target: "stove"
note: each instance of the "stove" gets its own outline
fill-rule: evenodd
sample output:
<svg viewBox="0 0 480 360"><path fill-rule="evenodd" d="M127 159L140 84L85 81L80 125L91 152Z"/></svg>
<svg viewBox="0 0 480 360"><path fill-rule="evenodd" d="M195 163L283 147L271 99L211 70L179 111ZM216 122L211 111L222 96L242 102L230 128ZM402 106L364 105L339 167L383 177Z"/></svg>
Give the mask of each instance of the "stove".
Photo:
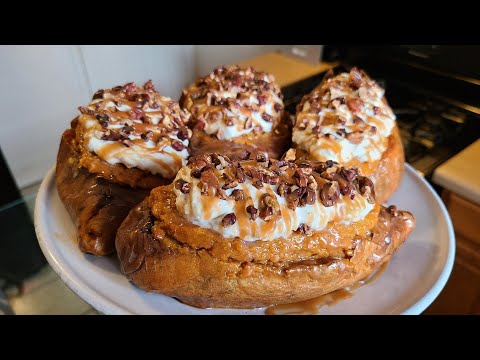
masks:
<svg viewBox="0 0 480 360"><path fill-rule="evenodd" d="M466 103L462 97L450 97L441 92L436 92L426 86L421 86L415 81L409 81L409 76L414 76L404 69L396 74L394 70L385 71L384 67L376 67L364 61L360 64L355 62L358 67L362 68L386 90L386 97L396 116L404 147L406 160L410 164L425 176L427 180L431 180L435 168L478 139L480 132L480 108L471 103ZM286 109L291 113L295 113L296 104L322 80L324 72L283 88ZM344 64L333 69L335 73L349 70L350 65ZM414 78L418 80L418 76Z"/></svg>

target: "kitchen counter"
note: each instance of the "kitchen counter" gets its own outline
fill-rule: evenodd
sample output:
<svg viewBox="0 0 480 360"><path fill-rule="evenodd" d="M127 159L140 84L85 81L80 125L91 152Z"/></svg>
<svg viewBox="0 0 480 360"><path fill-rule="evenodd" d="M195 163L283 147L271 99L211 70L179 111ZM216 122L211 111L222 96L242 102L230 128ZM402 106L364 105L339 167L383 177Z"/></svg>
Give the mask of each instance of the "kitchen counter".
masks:
<svg viewBox="0 0 480 360"><path fill-rule="evenodd" d="M477 165L480 164L480 140L478 140L469 146L436 169L433 175L433 182L458 195L476 204L480 204L480 167Z"/></svg>
<svg viewBox="0 0 480 360"><path fill-rule="evenodd" d="M278 84L282 87L318 74L336 66L338 63L330 62L321 62L316 65L312 65L290 56L277 52L271 52L249 59L237 63L241 66L253 66L255 69L268 72L274 75Z"/></svg>

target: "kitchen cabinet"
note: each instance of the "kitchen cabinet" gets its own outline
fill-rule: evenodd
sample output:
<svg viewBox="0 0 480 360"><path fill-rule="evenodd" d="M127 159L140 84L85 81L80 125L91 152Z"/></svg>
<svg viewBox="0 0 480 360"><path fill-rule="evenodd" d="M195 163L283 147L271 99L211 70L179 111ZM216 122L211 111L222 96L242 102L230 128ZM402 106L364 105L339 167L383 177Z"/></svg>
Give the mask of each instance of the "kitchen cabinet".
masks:
<svg viewBox="0 0 480 360"><path fill-rule="evenodd" d="M442 197L450 214L456 235L456 257L453 271L444 289L435 301L423 314L480 314L480 206L448 190L443 190Z"/></svg>

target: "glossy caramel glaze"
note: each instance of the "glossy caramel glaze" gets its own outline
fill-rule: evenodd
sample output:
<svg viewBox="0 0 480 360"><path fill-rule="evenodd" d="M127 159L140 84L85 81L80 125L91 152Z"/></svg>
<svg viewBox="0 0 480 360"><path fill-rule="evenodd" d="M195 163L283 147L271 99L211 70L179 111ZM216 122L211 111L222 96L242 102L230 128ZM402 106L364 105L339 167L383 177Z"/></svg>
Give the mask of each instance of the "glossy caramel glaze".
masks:
<svg viewBox="0 0 480 360"><path fill-rule="evenodd" d="M265 310L265 315L315 315L320 314L321 308L325 306L332 306L340 302L340 301L348 299L355 295L352 291L360 287L371 283L378 279L384 272L388 266L388 262L385 262L371 275L366 279L360 281L353 285L343 289L339 289L329 293L310 299L298 302L286 304L282 304L269 307Z"/></svg>
<svg viewBox="0 0 480 360"><path fill-rule="evenodd" d="M135 283L144 290L157 292L175 297L188 304L200 307L221 307L248 308L295 302L310 299L356 283L370 274L384 262L389 260L394 251L400 246L414 227L415 221L410 213L381 207L377 223L374 218L367 232L349 239L347 234L333 236L334 243L324 247L325 252L309 250L306 236L292 236L272 249L269 243L255 244L252 251L241 241L226 239L217 233L190 224L175 212L173 192L170 187L155 190L155 202L163 202L155 210L157 218L151 212L153 197L147 199L132 210L119 229L116 239L116 247L122 270ZM351 251L345 251L345 244L353 244ZM299 248L306 251L301 255L297 255Z"/></svg>
<svg viewBox="0 0 480 360"><path fill-rule="evenodd" d="M364 220L347 225L334 222L329 223L326 229L308 236L300 231L296 231L288 238L280 238L269 241L261 241L247 242L237 238L225 238L215 231L192 224L177 211L175 204L175 195L171 186L155 188L148 200L155 220L151 232L153 238L158 239L167 236L184 245L196 250L203 249L216 258L223 260L229 259L242 262L252 262L272 263L281 266L289 266L289 262L335 258L344 258L347 251L355 249L355 239L365 237L370 230L376 223L379 209L378 205Z"/></svg>
<svg viewBox="0 0 480 360"><path fill-rule="evenodd" d="M267 152L271 158L279 159L290 147L291 143L291 137L292 121L287 113L283 112L281 119L271 132L267 133L251 133L234 138L230 140L220 140L214 136L210 136L200 130L193 129L193 133L190 143L191 155L196 156L208 153L219 153L227 156L233 160L240 160L248 158L250 154L255 154L259 152Z"/></svg>
<svg viewBox="0 0 480 360"><path fill-rule="evenodd" d="M63 134L57 159L56 174L56 183L59 195L73 221L77 227L79 246L82 251L96 255L107 255L115 251L114 242L117 229L125 218L132 207L144 199L150 190L136 189L110 181L90 172L79 165L79 152L76 146L74 129L70 129Z"/></svg>

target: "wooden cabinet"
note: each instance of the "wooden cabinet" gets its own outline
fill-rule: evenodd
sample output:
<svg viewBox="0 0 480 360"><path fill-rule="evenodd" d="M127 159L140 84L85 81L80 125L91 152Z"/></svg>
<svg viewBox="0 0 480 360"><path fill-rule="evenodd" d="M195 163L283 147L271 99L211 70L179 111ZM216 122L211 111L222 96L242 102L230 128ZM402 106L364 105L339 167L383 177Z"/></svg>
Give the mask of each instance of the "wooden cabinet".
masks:
<svg viewBox="0 0 480 360"><path fill-rule="evenodd" d="M450 214L454 227L456 235L456 257L453 271L444 289L439 296L434 302L423 314L480 314L480 206L469 201L449 191L444 191L442 197Z"/></svg>

